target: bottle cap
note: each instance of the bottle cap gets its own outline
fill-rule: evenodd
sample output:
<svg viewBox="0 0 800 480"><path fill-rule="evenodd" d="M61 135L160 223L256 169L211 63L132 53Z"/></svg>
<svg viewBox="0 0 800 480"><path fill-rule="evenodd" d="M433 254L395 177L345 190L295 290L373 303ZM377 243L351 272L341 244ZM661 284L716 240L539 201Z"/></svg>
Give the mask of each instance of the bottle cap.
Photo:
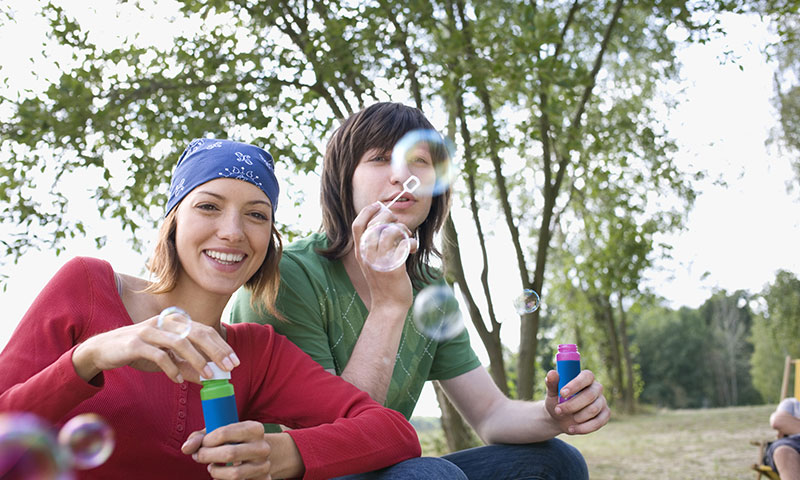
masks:
<svg viewBox="0 0 800 480"><path fill-rule="evenodd" d="M207 367L211 369L212 373L211 378L206 378L201 376L201 380L217 380L230 379L232 374L228 371L223 370L219 367L213 362L208 362Z"/></svg>

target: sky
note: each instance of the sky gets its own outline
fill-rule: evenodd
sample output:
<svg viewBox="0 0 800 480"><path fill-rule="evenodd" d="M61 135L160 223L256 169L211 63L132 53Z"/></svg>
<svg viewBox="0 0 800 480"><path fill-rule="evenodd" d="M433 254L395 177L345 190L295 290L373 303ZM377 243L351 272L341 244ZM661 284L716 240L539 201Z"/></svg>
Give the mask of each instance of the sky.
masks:
<svg viewBox="0 0 800 480"><path fill-rule="evenodd" d="M725 39L716 39L704 45L693 45L679 52L683 81L669 88L682 90L683 103L664 120L680 147L676 160L687 168L704 168L709 178L700 184L701 193L689 217L686 231L663 237L665 242L673 245L673 260L658 261L659 269L650 275L648 284L674 307L698 307L715 289L759 291L773 279L778 268L800 274L800 256L796 253L800 240L800 194L787 194L786 184L792 177L789 160L764 143L775 124L774 110L770 102L772 91L772 66L767 63L761 49L769 36L766 27L755 17L727 16L724 25L729 33ZM68 260L77 254L106 258L120 272L141 275L146 254L136 254L110 232L108 245L99 251L91 239L75 239L67 242L65 252L58 257L51 252L28 252L19 262L4 269L9 278L6 292L0 292L0 304L7 313L5 321L0 322L0 348L7 343L18 321L46 282ZM514 257L503 257L511 253L502 231L498 231L490 279L500 307L498 313L504 319L503 340L512 350L518 347L518 319L511 306L515 292L521 291ZM35 37L43 26L26 21L23 29L0 25L0 44L16 39L14 53L4 52L3 68L19 69L20 79L30 74L25 62L41 48ZM456 208L454 215L465 251L476 248L465 208ZM431 387L427 386L414 415L439 416L439 410ZM85 188L78 188L70 210L90 213L94 207ZM95 217L92 221L96 231L117 232L120 225ZM488 365L488 358L473 328L469 326L473 346L484 363ZM736 64L721 64L723 52L731 50L738 56ZM315 198L316 178L308 181L307 198ZM317 226L319 217L305 212L311 229ZM466 263L467 272L477 276L478 265ZM293 211L283 210L278 215L293 219ZM143 231L145 238L154 237ZM291 202L282 202L282 209Z"/></svg>

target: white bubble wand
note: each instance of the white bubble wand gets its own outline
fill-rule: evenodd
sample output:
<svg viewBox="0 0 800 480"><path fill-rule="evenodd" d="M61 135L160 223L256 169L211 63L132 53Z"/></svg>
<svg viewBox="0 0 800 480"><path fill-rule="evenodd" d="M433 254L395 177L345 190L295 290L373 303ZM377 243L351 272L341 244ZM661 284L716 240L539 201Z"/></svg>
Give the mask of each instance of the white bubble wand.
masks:
<svg viewBox="0 0 800 480"><path fill-rule="evenodd" d="M401 198L404 194L409 193L413 193L419 186L421 182L420 182L419 178L412 174L403 184L403 190L387 205L382 204L384 203L379 202L384 208L388 209Z"/></svg>

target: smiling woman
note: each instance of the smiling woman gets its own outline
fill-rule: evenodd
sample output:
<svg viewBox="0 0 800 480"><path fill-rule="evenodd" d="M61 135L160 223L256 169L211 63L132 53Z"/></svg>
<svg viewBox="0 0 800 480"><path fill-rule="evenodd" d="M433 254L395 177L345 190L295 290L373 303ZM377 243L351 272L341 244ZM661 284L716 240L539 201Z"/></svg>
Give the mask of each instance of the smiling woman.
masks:
<svg viewBox="0 0 800 480"><path fill-rule="evenodd" d="M243 285L270 311L277 292L281 240L273 222L279 191L271 156L259 147L226 140L198 139L190 144L178 161L171 183L165 217L148 269L157 277L155 282L116 273L106 261L78 256L62 267L37 297L0 356L0 412L31 412L59 426L78 414L90 412L103 416L115 431L117 448L105 464L82 473L81 478L127 478L134 472L145 478L283 478L287 477L326 478L378 469L421 454L414 428L398 413L383 407L344 380L329 374L270 326L221 324L221 315L232 294ZM239 421L205 433L199 383L221 372L231 376ZM179 306L193 320L183 336L159 328L159 313L169 306ZM294 428L286 432L265 434L262 423L280 423ZM159 441L140 441L146 435Z"/></svg>

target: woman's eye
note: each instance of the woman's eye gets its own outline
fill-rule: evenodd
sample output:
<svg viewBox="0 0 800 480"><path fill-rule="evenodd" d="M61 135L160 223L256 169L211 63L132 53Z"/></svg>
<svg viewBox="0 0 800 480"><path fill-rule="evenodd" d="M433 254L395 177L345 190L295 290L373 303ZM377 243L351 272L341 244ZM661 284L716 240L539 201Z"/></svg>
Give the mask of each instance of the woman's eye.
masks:
<svg viewBox="0 0 800 480"><path fill-rule="evenodd" d="M204 203L206 204L200 204L196 207L202 210L211 211L215 210L218 208L215 206L216 205Z"/></svg>
<svg viewBox="0 0 800 480"><path fill-rule="evenodd" d="M263 221L267 221L269 220L269 216L263 213L259 212L254 212L250 214L250 215L259 220Z"/></svg>

